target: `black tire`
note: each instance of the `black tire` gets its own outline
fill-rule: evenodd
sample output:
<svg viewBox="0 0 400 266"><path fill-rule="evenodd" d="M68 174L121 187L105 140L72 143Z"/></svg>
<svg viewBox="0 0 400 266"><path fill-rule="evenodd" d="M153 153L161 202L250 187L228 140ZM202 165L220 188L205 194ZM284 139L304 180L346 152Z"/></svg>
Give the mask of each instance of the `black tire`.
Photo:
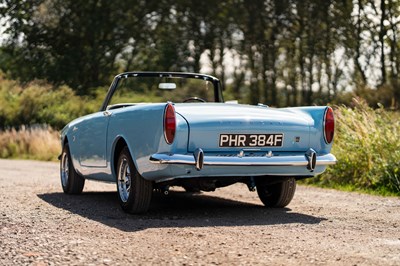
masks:
<svg viewBox="0 0 400 266"><path fill-rule="evenodd" d="M296 187L296 182L295 178L291 178L279 183L263 185L257 185L257 192L260 199L266 207L282 208L288 205L292 200L295 193Z"/></svg>
<svg viewBox="0 0 400 266"><path fill-rule="evenodd" d="M137 171L130 154L129 150L126 146L120 153L116 170L116 181L119 201L121 206L123 210L129 213L143 213L148 211L150 205L152 194L152 182L144 179Z"/></svg>
<svg viewBox="0 0 400 266"><path fill-rule="evenodd" d="M83 191L85 180L82 176L77 173L75 169L71 158L70 151L68 143L66 143L63 148L60 161L60 175L62 188L65 194L79 194Z"/></svg>

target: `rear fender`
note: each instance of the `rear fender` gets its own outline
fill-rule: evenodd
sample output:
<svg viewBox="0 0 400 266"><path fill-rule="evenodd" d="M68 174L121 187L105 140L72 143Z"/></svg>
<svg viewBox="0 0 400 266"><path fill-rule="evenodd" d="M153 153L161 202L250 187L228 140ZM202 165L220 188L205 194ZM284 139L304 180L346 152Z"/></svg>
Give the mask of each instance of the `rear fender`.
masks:
<svg viewBox="0 0 400 266"><path fill-rule="evenodd" d="M152 154L157 153L183 153L187 151L188 131L188 126L185 120L177 114L176 119L177 125L175 138L172 144L167 144L164 135L163 121L164 117L164 111L166 104L153 104L149 105L140 105L113 110L108 129L108 141L110 149L110 164L112 173L115 177L115 166L118 156L118 145L119 141L123 140L130 151L134 163L136 168L141 175L146 178L146 173L161 170L155 169L155 165L150 163L149 159ZM166 166L160 166L162 169Z"/></svg>
<svg viewBox="0 0 400 266"><path fill-rule="evenodd" d="M305 115L311 118L310 131L310 148L314 149L319 154L325 154L329 153L332 147L333 141L329 144L326 143L324 139L324 116L325 112L328 107L324 106L317 106L313 107L305 107L285 108L293 113L297 113L300 115Z"/></svg>

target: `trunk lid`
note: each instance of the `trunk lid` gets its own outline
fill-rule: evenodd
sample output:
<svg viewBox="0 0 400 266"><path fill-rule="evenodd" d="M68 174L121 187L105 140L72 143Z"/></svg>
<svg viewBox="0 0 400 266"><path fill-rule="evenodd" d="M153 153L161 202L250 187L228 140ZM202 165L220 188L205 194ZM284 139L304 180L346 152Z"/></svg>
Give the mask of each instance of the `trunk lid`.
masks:
<svg viewBox="0 0 400 266"><path fill-rule="evenodd" d="M309 148L310 136L310 125L312 125L312 118L306 114L296 113L288 109L277 109L264 106L255 106L234 104L212 103L192 103L188 104L175 104L175 111L186 120L189 126L188 152L192 152L197 148L201 148L205 152L228 152L244 150L293 152L304 151ZM240 138L257 138L253 135L263 135L268 139L272 134L276 138L275 141L280 146L262 146L256 145L255 147L243 146L248 144L250 140L239 142ZM223 142L225 137L230 140ZM230 143L230 145L220 145Z"/></svg>

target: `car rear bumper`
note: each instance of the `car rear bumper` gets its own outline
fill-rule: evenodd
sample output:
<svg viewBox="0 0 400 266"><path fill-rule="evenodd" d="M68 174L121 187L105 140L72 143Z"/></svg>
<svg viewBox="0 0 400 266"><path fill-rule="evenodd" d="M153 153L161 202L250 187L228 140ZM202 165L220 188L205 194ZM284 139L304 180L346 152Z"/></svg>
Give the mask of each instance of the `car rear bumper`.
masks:
<svg viewBox="0 0 400 266"><path fill-rule="evenodd" d="M274 155L271 153L261 155L247 154L241 152L236 155L217 155L205 154L201 149L197 149L193 154L179 154L161 153L153 154L150 158L151 163L164 164L173 164L194 165L197 170L201 170L204 166L303 166L312 172L316 166L321 166L332 165L336 163L336 158L333 154L317 155L314 150L310 149L304 154L294 155Z"/></svg>

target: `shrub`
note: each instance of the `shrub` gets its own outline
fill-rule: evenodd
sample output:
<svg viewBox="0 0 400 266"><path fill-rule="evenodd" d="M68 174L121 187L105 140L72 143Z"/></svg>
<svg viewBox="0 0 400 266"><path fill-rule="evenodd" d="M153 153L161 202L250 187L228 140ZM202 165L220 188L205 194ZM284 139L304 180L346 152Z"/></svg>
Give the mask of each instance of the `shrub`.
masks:
<svg viewBox="0 0 400 266"><path fill-rule="evenodd" d="M354 109L343 106L337 107L335 111L336 117L336 123L335 142L333 146L332 153L336 155L338 162L335 166L328 167L327 171L324 174L312 179L306 181L324 186L334 187L339 186L349 186L355 189L361 189L374 190L384 194L388 193L400 195L400 122L398 113L386 111L382 108L374 110L369 107L365 101L359 100L354 100Z"/></svg>
<svg viewBox="0 0 400 266"><path fill-rule="evenodd" d="M39 81L32 82L23 87L14 81L5 80L0 78L0 128L4 128L19 127L23 125L48 124L57 129L61 129L65 125L73 119L95 111L100 105L101 101L96 96L92 97L80 97L76 95L72 89L66 86L53 87L46 83Z"/></svg>

